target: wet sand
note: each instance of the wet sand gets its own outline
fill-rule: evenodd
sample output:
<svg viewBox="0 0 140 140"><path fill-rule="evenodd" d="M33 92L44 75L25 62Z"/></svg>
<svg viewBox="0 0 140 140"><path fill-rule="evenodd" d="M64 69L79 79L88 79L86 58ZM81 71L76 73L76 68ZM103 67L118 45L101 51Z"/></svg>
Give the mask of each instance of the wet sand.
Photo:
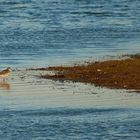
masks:
<svg viewBox="0 0 140 140"><path fill-rule="evenodd" d="M138 54L136 55L132 55L124 59L123 57L119 60L111 60L96 62L91 62L87 64L72 66L58 66L52 67L35 69L38 70L43 70L50 71L54 72L54 74L50 74L42 75L39 76L40 78L58 80L62 81L69 80L74 82L78 82L94 84L95 86L112 88L117 89L130 89L137 90L138 93L140 90L140 55Z"/></svg>

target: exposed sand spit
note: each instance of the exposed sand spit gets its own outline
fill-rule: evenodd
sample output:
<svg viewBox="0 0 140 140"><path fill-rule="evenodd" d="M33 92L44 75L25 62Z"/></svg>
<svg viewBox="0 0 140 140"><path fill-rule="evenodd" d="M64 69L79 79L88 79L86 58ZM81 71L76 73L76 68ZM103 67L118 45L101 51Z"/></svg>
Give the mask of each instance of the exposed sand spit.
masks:
<svg viewBox="0 0 140 140"><path fill-rule="evenodd" d="M140 89L140 55L132 55L130 58L118 60L109 60L100 62L96 62L90 63L86 65L70 66L58 66L45 68L35 69L38 70L55 71L55 74L51 75L50 74L42 75L38 76L41 78L51 79L60 80L69 80L77 82L89 83L93 83L96 86L107 87L111 88L124 89L133 89L139 91Z"/></svg>

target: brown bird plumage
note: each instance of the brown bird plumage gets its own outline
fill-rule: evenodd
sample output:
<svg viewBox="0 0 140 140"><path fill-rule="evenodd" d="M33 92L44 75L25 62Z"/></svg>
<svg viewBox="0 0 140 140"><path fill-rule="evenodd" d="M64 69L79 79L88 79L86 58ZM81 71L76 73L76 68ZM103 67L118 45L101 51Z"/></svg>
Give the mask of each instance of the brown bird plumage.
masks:
<svg viewBox="0 0 140 140"><path fill-rule="evenodd" d="M10 68L7 68L7 69L0 71L0 78L5 78L9 76L10 72Z"/></svg>

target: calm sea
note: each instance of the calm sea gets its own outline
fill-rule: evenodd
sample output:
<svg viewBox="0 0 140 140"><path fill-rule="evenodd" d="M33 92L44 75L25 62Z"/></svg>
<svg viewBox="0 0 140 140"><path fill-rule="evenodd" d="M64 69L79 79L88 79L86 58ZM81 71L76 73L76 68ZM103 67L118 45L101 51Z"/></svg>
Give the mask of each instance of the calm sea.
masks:
<svg viewBox="0 0 140 140"><path fill-rule="evenodd" d="M21 68L37 66L38 67L53 65L66 64L73 62L94 58L99 58L104 56L128 54L136 53L140 52L140 0L0 0L0 69L9 66L13 68ZM77 91L76 86L68 86L70 90L70 93L63 87L55 86L56 83L49 84L35 83L36 79L34 79L28 82L28 74L23 81L18 79L19 77L23 78L26 72L19 74L16 73L7 83L0 82L0 139L5 140L31 140L29 139L38 140L140 140L140 108L135 109L131 107L125 108L120 106L127 103L135 103L135 98L130 94L123 95L123 92L117 99L113 99L112 93L109 100L103 96L103 100L99 100L99 104L103 102L108 102L120 100L120 105L115 108L107 107L85 106L81 103L84 102L92 104L92 100L100 99L103 93L94 95L87 93L86 89L81 92L82 93L75 94ZM68 107L71 103L70 100L79 107ZM28 104L36 104L34 108L28 106ZM61 107L55 106L55 102L61 104ZM130 97L127 101L127 96L132 96L132 102ZM133 95L137 97L137 103L139 98L137 94ZM95 93L93 89L89 91ZM68 98L66 94L70 94ZM15 105L18 109L14 108ZM79 98L81 95L83 98Z"/></svg>
<svg viewBox="0 0 140 140"><path fill-rule="evenodd" d="M38 110L16 111L0 111L0 135L2 140L40 140L139 140L140 136L140 123L139 118L140 114L140 110L134 109L130 110L124 109L86 109L70 109L60 108L58 109L44 109Z"/></svg>
<svg viewBox="0 0 140 140"><path fill-rule="evenodd" d="M82 60L93 57L93 58L98 57L105 55L119 55L123 54L139 52L140 50L140 23L140 4L139 0L70 0L0 0L0 69L7 66L16 67L24 67L41 66L56 65L66 63L73 61Z"/></svg>

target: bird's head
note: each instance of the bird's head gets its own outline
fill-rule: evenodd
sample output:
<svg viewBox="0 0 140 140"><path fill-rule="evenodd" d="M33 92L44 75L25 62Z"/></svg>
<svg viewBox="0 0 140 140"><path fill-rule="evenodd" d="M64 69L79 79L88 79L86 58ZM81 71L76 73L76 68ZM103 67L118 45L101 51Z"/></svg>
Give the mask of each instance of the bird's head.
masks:
<svg viewBox="0 0 140 140"><path fill-rule="evenodd" d="M11 71L11 68L9 67L7 67L7 70Z"/></svg>

